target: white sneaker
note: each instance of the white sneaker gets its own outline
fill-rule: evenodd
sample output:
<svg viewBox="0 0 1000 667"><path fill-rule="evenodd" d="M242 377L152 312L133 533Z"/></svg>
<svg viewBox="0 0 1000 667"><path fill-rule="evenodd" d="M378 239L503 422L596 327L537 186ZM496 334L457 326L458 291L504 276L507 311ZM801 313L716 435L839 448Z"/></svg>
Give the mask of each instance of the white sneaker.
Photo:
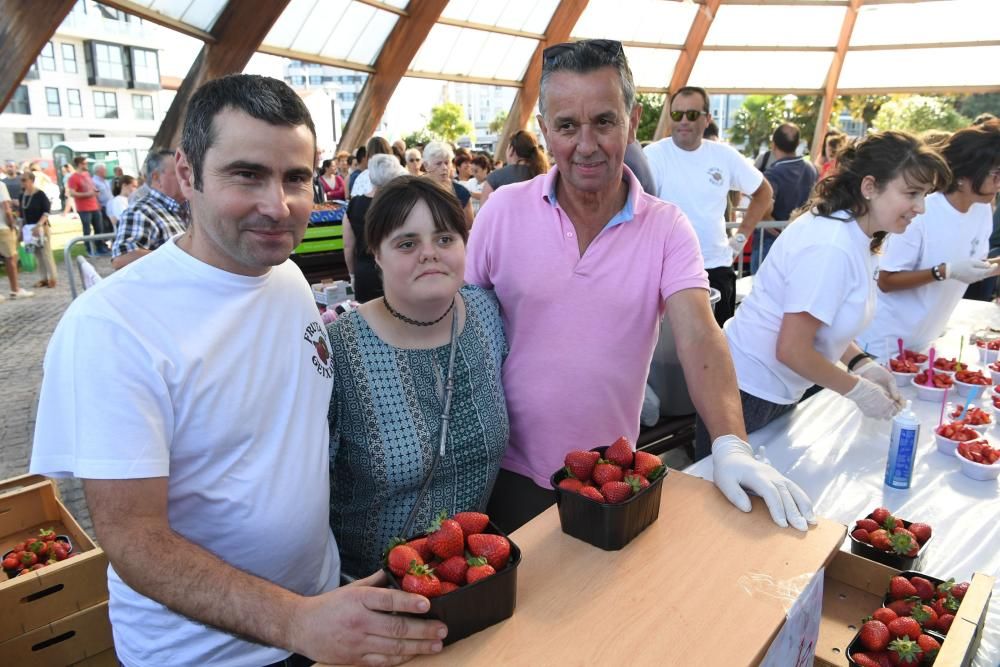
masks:
<svg viewBox="0 0 1000 667"><path fill-rule="evenodd" d="M34 296L34 292L21 288L16 292L10 292L9 296L11 299L22 298L29 298Z"/></svg>

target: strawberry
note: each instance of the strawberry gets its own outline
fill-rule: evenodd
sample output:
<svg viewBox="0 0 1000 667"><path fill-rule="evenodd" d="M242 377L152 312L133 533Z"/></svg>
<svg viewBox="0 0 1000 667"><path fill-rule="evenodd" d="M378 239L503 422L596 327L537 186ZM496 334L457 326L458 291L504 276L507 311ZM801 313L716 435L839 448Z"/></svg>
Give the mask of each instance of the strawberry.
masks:
<svg viewBox="0 0 1000 667"><path fill-rule="evenodd" d="M909 528L909 530L916 538L922 546L931 536L932 530L930 525L923 523L912 523Z"/></svg>
<svg viewBox="0 0 1000 667"><path fill-rule="evenodd" d="M430 549L441 559L446 559L450 557L464 555L464 537L461 526L456 521L447 518L447 513L442 510L427 529L427 538Z"/></svg>
<svg viewBox="0 0 1000 667"><path fill-rule="evenodd" d="M614 443L605 450L604 458L613 463L623 468L630 468L633 462L634 456L632 445L626 437L622 436L617 439Z"/></svg>
<svg viewBox="0 0 1000 667"><path fill-rule="evenodd" d="M483 557L468 558L467 583L470 585L478 581L496 573L495 568L487 563L487 559Z"/></svg>
<svg viewBox="0 0 1000 667"><path fill-rule="evenodd" d="M606 503L605 499L599 490L591 486L585 486L580 489L580 495L600 503Z"/></svg>
<svg viewBox="0 0 1000 667"><path fill-rule="evenodd" d="M416 550L423 560L425 564L434 558L434 554L428 544L426 537L410 540L407 544Z"/></svg>
<svg viewBox="0 0 1000 667"><path fill-rule="evenodd" d="M441 582L433 573L432 569L425 565L412 564L409 568L403 579L401 586L402 590L421 595L428 598L439 596L441 593Z"/></svg>
<svg viewBox="0 0 1000 667"><path fill-rule="evenodd" d="M566 477L558 483L558 487L564 490L572 492L579 492L583 486L583 482L574 477Z"/></svg>
<svg viewBox="0 0 1000 667"><path fill-rule="evenodd" d="M910 665L915 666L919 664L922 656L922 652L915 639L902 637L894 640L888 646L890 660L893 665Z"/></svg>
<svg viewBox="0 0 1000 667"><path fill-rule="evenodd" d="M584 451L572 451L566 454L564 461L566 467L571 475L583 482L590 481L596 463L600 456L598 452Z"/></svg>
<svg viewBox="0 0 1000 667"><path fill-rule="evenodd" d="M865 530L870 533L882 527L878 523L871 519L865 519L857 520L856 527L861 528Z"/></svg>
<svg viewBox="0 0 1000 667"><path fill-rule="evenodd" d="M901 616L889 623L887 627L892 637L896 638L907 637L912 640L916 640L923 631L916 619L906 616Z"/></svg>
<svg viewBox="0 0 1000 667"><path fill-rule="evenodd" d="M933 660L936 656L940 648L940 643L932 637L926 634L921 634L917 639L917 643L924 655L925 659Z"/></svg>
<svg viewBox="0 0 1000 667"><path fill-rule="evenodd" d="M876 610L872 614L872 619L878 620L887 625L891 621L898 617L898 616L893 610L886 607L883 607Z"/></svg>
<svg viewBox="0 0 1000 667"><path fill-rule="evenodd" d="M466 579L468 566L465 557L456 555L446 559L435 568L434 571L438 578L443 582L449 582L460 586L466 584Z"/></svg>
<svg viewBox="0 0 1000 667"><path fill-rule="evenodd" d="M891 549L895 553L912 557L916 555L919 549L919 544L910 532L902 528L896 528L894 533L888 536Z"/></svg>
<svg viewBox="0 0 1000 667"><path fill-rule="evenodd" d="M944 614L940 615L936 626L938 631L939 632L946 635L948 632L955 618L953 614Z"/></svg>
<svg viewBox="0 0 1000 667"><path fill-rule="evenodd" d="M928 605L915 605L910 617L914 619L921 625L923 629L935 629L938 619L937 613Z"/></svg>
<svg viewBox="0 0 1000 667"><path fill-rule="evenodd" d="M455 521L461 526L463 534L466 538L470 535L484 532L489 522L489 516L483 513L466 511L455 514L452 518Z"/></svg>
<svg viewBox="0 0 1000 667"><path fill-rule="evenodd" d="M894 600L898 600L911 597L917 595L917 589L912 582L901 576L895 576L890 579L889 586L889 590L890 598Z"/></svg>
<svg viewBox="0 0 1000 667"><path fill-rule="evenodd" d="M878 651L884 650L888 645L890 640L890 634L887 626L879 620L871 620L864 623L859 633L860 640L867 650Z"/></svg>
<svg viewBox="0 0 1000 667"><path fill-rule="evenodd" d="M890 602L887 608L891 609L897 616L902 617L910 615L916 603L911 600L895 600L897 601Z"/></svg>
<svg viewBox="0 0 1000 667"><path fill-rule="evenodd" d="M914 587L916 591L916 595L926 602L933 599L935 590L934 586L930 581L923 577L918 576L910 577L910 582Z"/></svg>
<svg viewBox="0 0 1000 667"><path fill-rule="evenodd" d="M961 582L963 583L954 584L951 589L950 592L953 597L959 600L963 599L969 587L969 582Z"/></svg>
<svg viewBox="0 0 1000 667"><path fill-rule="evenodd" d="M663 465L659 457L648 452L640 451L636 451L634 455L634 469L636 473L648 479L650 478L654 471L662 469Z"/></svg>
<svg viewBox="0 0 1000 667"><path fill-rule="evenodd" d="M851 659L853 660L854 664L860 667L880 667L880 663L874 656L861 652L853 652L851 655Z"/></svg>
<svg viewBox="0 0 1000 667"><path fill-rule="evenodd" d="M632 471L630 471L625 474L623 481L633 487L634 492L637 493L642 490L649 487L650 483L648 479Z"/></svg>
<svg viewBox="0 0 1000 667"><path fill-rule="evenodd" d="M461 587L454 583L447 581L440 581L441 594L442 596L453 591Z"/></svg>
<svg viewBox="0 0 1000 667"><path fill-rule="evenodd" d="M884 526L886 519L890 517L891 513L888 509L883 507L879 507L872 511L870 518L874 521L881 526Z"/></svg>
<svg viewBox="0 0 1000 667"><path fill-rule="evenodd" d="M876 548L885 551L891 550L891 545L888 532L883 529L879 529L869 534L869 538L872 545Z"/></svg>
<svg viewBox="0 0 1000 667"><path fill-rule="evenodd" d="M633 486L623 481L609 481L601 486L600 491L605 498L607 503L612 504L616 504L621 503L633 496Z"/></svg>
<svg viewBox="0 0 1000 667"><path fill-rule="evenodd" d="M494 570L499 571L505 567L510 556L510 543L504 536L492 534L480 534L470 536L468 542L469 551L473 556L484 557Z"/></svg>
<svg viewBox="0 0 1000 667"><path fill-rule="evenodd" d="M404 543L394 546L388 553L386 562L389 569L396 577L404 577L412 562L421 565L425 562L418 552L414 548Z"/></svg>
<svg viewBox="0 0 1000 667"><path fill-rule="evenodd" d="M862 528L857 528L851 532L851 536L855 539L862 542L870 544L870 539L868 531Z"/></svg>
<svg viewBox="0 0 1000 667"><path fill-rule="evenodd" d="M602 488L607 482L616 481L622 481L624 475L622 468L604 459L600 459L595 466L593 472L592 479L595 485Z"/></svg>

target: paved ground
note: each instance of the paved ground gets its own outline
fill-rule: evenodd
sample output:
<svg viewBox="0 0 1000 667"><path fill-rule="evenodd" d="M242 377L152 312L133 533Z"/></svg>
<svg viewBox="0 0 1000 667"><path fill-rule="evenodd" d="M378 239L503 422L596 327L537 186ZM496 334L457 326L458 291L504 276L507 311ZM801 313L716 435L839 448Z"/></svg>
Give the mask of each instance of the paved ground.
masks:
<svg viewBox="0 0 1000 667"><path fill-rule="evenodd" d="M53 289L31 287L38 279L38 273L22 274L21 286L35 292L34 298L0 301L0 385L3 395L0 405L0 480L27 472L34 429L35 415L42 375L42 364L45 350L52 333L62 314L71 301L71 296L65 266L60 264L60 277L57 288ZM76 480L66 480L59 483L64 503L89 534L93 535L92 526L84 500L80 483ZM92 259L92 263L103 276L112 272L108 259ZM9 290L6 276L0 276L0 294L7 294Z"/></svg>

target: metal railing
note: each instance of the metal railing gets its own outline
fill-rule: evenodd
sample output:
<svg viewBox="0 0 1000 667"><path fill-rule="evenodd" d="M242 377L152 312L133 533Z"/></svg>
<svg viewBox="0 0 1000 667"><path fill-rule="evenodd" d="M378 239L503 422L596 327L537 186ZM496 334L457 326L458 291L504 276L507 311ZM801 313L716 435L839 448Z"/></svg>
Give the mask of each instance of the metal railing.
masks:
<svg viewBox="0 0 1000 667"><path fill-rule="evenodd" d="M71 293L71 297L75 299L77 295L77 290L74 275L73 261L71 252L74 245L78 243L97 241L113 240L116 234L113 232L82 236L74 237L66 244L64 252L64 262L66 266ZM81 272L80 281L83 282L83 276Z"/></svg>
<svg viewBox="0 0 1000 667"><path fill-rule="evenodd" d="M765 221L760 221L755 228L753 234L757 234L760 230L769 229L774 229L783 230L789 223L789 221L782 221L769 220ZM744 271L744 253L740 252L738 256L737 269L737 278L742 278ZM726 224L727 231L738 229L741 223L739 222L731 222ZM763 254L763 243L759 243L757 249L758 255Z"/></svg>

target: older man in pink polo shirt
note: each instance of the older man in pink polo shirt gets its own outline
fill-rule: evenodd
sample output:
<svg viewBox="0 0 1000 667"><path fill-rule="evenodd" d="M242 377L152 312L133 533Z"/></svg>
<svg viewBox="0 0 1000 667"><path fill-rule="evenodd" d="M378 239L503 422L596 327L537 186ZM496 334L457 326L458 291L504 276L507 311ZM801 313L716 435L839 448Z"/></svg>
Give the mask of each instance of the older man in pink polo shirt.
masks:
<svg viewBox="0 0 1000 667"><path fill-rule="evenodd" d="M620 43L607 40L588 40L549 47L544 53L538 121L557 166L547 174L498 190L481 210L469 238L466 281L496 290L511 349L502 372L511 426L511 439L488 512L504 529L513 530L555 502L548 477L561 466L566 452L610 443L622 434L636 441L644 386L662 315L668 316L694 403L712 435L715 483L732 502L746 512L751 508L745 489L763 497L776 523L804 530L814 519L809 499L795 484L755 458L746 438L736 380L726 341L710 310L707 278L694 230L679 208L645 193L623 162L626 146L633 140L641 109L634 104L635 86Z"/></svg>

